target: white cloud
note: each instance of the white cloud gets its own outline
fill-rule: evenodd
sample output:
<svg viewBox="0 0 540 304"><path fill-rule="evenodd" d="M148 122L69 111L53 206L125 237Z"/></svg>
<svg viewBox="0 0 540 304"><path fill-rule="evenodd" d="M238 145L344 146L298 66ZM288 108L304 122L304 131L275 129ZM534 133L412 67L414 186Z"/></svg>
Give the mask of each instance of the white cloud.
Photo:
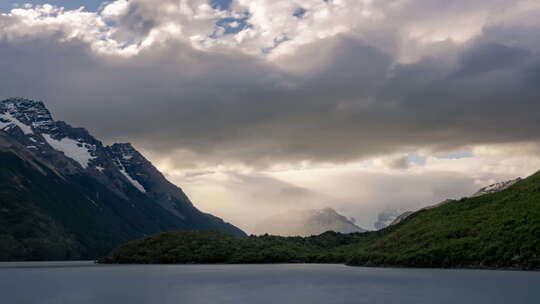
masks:
<svg viewBox="0 0 540 304"><path fill-rule="evenodd" d="M3 14L12 18L13 25L0 31L5 35L38 35L45 31L61 31L65 39L79 38L92 44L96 52L134 54L144 48L173 40L184 41L199 49L229 51L241 51L247 54L265 57L270 60L278 61L281 56L291 54L306 45L338 35L352 35L386 51L402 61L410 62L426 55L442 42L464 43L481 34L486 26L515 23L537 25L536 19L540 5L537 1L527 0L512 1L492 0L488 2L413 0L406 1L340 0L329 1L311 0L284 0L268 1L234 0L230 11L223 11L213 7L205 0L174 0L160 1L159 5L149 0L117 0L106 5L97 13L78 10L68 11L49 5L26 6L12 10L10 14ZM249 25L238 33L226 34L216 23L223 18L242 18L248 16L245 22ZM233 28L240 26L239 21L232 21L229 26ZM300 16L295 14L300 8L305 12Z"/></svg>

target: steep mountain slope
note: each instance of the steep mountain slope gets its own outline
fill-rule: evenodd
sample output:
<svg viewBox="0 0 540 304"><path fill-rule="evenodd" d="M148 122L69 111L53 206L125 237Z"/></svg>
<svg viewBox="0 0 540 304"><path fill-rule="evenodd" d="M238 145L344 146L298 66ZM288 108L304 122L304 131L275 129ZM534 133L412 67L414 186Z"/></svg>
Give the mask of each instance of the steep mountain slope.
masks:
<svg viewBox="0 0 540 304"><path fill-rule="evenodd" d="M317 235L327 231L332 231L344 233L361 232L367 231L355 225L352 221L336 212L334 209L328 208L324 209L311 210L292 210L272 216L264 220L257 224L254 230L254 234L268 234L284 236L306 236Z"/></svg>
<svg viewBox="0 0 540 304"><path fill-rule="evenodd" d="M281 237L269 236L238 238L202 231L165 233L130 242L113 250L109 256L101 261L111 263L265 263L287 262L318 263L347 263L351 265L424 267L454 267L540 269L540 172L498 192L446 202L438 206L417 212L405 219L400 223L378 231L362 233L343 234L330 232L310 237Z"/></svg>
<svg viewBox="0 0 540 304"><path fill-rule="evenodd" d="M456 200L451 199L447 199L439 203L421 208L420 210L414 211L408 211L404 212L398 216L391 222L389 226L398 224L410 216L418 212L425 210L427 210L438 207L442 205L443 205Z"/></svg>
<svg viewBox="0 0 540 304"><path fill-rule="evenodd" d="M437 207L416 212L400 223L380 231L377 238L355 249L355 258L350 261L354 264L419 266L417 267L447 267L540 268L540 172L539 172L498 192L448 202Z"/></svg>
<svg viewBox="0 0 540 304"><path fill-rule="evenodd" d="M196 209L181 189L168 182L156 168L129 144L117 144L107 147L93 137L84 129L74 128L63 122L54 120L42 102L23 99L8 99L0 103L0 229L0 260L25 259L57 259L90 258L100 255L122 242L162 231L196 229L212 229L235 235L245 235L241 230L211 215L203 213Z"/></svg>
<svg viewBox="0 0 540 304"><path fill-rule="evenodd" d="M404 213L403 211L399 211L398 209L388 208L380 212L377 216L377 220L374 224L374 228L377 230L382 229L388 226Z"/></svg>
<svg viewBox="0 0 540 304"><path fill-rule="evenodd" d="M516 179L500 182L484 187L480 189L469 197L475 197L487 194L499 192L505 189L522 180L521 178L516 178ZM388 226L395 225L401 222L410 216L418 212L425 210L434 208L450 202L456 201L452 199L448 199L433 205L427 206L416 211L406 211L399 214L391 221L387 224L375 228L382 229Z"/></svg>

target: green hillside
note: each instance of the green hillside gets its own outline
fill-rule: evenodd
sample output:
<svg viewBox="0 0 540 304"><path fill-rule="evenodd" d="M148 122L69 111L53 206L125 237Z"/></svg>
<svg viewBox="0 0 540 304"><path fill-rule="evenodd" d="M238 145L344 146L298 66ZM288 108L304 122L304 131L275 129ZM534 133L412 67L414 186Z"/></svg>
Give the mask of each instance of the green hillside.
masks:
<svg viewBox="0 0 540 304"><path fill-rule="evenodd" d="M436 208L417 212L398 225L377 232L342 234L330 232L306 238L298 237L255 236L241 238L210 231L173 232L161 234L130 242L114 250L101 262L116 263L346 263L351 265L424 267L458 267L540 269L540 172L500 192L451 202Z"/></svg>
<svg viewBox="0 0 540 304"><path fill-rule="evenodd" d="M346 262L344 256L332 253L336 248L357 243L364 239L364 235L357 233L348 235L332 232L327 232L317 236L307 237L283 237L266 235L260 236L236 237L213 231L178 231L176 232L167 232L130 242L113 250L110 256L101 260L105 263L180 263L184 264L199 263L324 263L333 262L342 263Z"/></svg>
<svg viewBox="0 0 540 304"><path fill-rule="evenodd" d="M372 241L355 248L354 257L348 262L360 265L396 265L422 267L447 267L540 268L540 173L537 173L501 192L471 198L467 198L452 202L433 209L418 212L399 225L388 228Z"/></svg>

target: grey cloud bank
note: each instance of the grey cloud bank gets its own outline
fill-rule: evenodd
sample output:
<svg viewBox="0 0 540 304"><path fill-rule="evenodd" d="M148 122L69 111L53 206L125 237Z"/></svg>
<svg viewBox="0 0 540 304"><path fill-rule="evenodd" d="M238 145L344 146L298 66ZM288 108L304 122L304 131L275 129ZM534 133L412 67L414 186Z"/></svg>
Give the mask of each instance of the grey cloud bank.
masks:
<svg viewBox="0 0 540 304"><path fill-rule="evenodd" d="M95 55L82 42L56 43L51 36L0 42L1 71L0 88L4 96L27 96L45 99L61 118L87 126L104 139L127 138L155 153L182 150L185 156L194 153L199 160L211 163L227 161L255 164L309 160L334 162L349 161L367 156L417 148L448 149L471 144L539 140L540 57L535 49L526 49L493 42L487 43L480 37L464 46L458 52L452 65L444 64L449 59L432 57L410 64L401 64L380 50L354 38L340 36L319 41L287 60L310 61L310 52L324 51L331 62L311 62L317 69L301 74L287 72L259 59L240 54L227 55L195 50L183 43L169 43L127 58Z"/></svg>

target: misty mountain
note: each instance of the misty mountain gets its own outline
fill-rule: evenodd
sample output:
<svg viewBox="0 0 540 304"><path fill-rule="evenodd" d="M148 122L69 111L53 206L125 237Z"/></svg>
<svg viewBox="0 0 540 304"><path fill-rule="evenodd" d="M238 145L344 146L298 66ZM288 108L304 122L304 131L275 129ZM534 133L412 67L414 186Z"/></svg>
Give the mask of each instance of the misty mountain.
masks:
<svg viewBox="0 0 540 304"><path fill-rule="evenodd" d="M384 211L378 215L379 220L376 224L376 229L382 229L391 225L396 225L415 213L423 210L427 210L438 207L447 203L456 201L452 199L448 199L433 205L427 206L416 211L407 211L399 213L397 210ZM516 183L523 179L518 177L518 178L506 181L495 183L480 189L469 197L471 198L481 196L487 194L496 193L506 189ZM384 218L384 221L380 220Z"/></svg>
<svg viewBox="0 0 540 304"><path fill-rule="evenodd" d="M403 214L403 212L396 209L391 209L389 208L384 210L377 215L377 220L374 224L375 229L379 230L384 228L388 226L397 218L401 215Z"/></svg>
<svg viewBox="0 0 540 304"><path fill-rule="evenodd" d="M245 235L241 230L214 216L199 211L180 188L171 183L140 153L131 145L127 143L105 146L85 129L73 127L63 121L55 121L43 102L17 98L0 101L0 260L26 260L94 258L106 252L120 243L154 233L173 230L211 229L239 236Z"/></svg>
<svg viewBox="0 0 540 304"><path fill-rule="evenodd" d="M254 229L254 234L267 234L285 236L304 236L317 235L329 231L333 231L342 233L365 232L366 230L355 225L354 220L341 215L331 208L325 208L323 209L292 210L271 216L259 222Z"/></svg>
<svg viewBox="0 0 540 304"><path fill-rule="evenodd" d="M506 181L495 183L488 186L482 188L476 192L471 196L469 197L475 197L483 195L492 193L496 193L506 189L516 183L522 180L523 179L518 177L518 178Z"/></svg>

